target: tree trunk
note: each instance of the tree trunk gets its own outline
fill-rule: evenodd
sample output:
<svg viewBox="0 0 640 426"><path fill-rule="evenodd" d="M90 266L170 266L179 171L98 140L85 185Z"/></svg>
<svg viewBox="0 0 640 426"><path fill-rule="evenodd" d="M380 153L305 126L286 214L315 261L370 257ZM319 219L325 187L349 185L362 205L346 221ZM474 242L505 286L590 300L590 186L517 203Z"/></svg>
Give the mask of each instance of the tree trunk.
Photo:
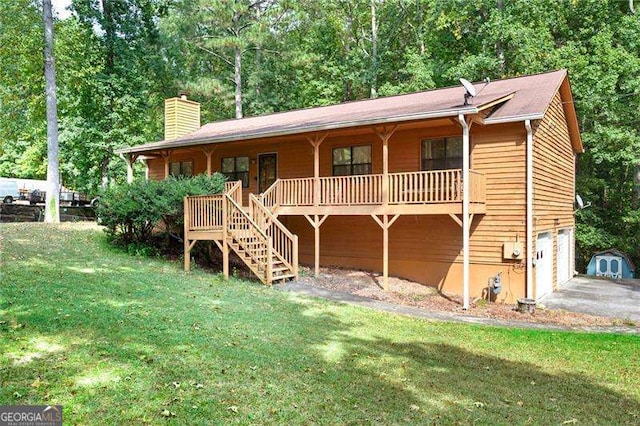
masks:
<svg viewBox="0 0 640 426"><path fill-rule="evenodd" d="M242 62L242 53L239 46L235 46L234 51L235 58L234 69L235 93L235 115L236 119L243 118L242 93L242 78L241 74Z"/></svg>
<svg viewBox="0 0 640 426"><path fill-rule="evenodd" d="M504 48L502 40L498 40L496 44L496 49L499 62L500 65L501 77L505 75L505 65ZM501 19L503 17L503 13L504 7L503 0L497 0L497 8L500 14Z"/></svg>
<svg viewBox="0 0 640 426"><path fill-rule="evenodd" d="M115 74L115 53L116 31L116 26L112 12L111 5L111 0L101 0L103 17L102 22L102 28L105 32L106 48L106 68L107 82L109 89L107 94L109 107L109 111L107 111L107 123L105 123L104 134L106 135L110 130L114 128L114 124L110 114L114 109L115 105L113 81L113 77ZM109 180L109 165L111 157L113 154L111 147L106 147L103 160L101 164L101 186L103 190L107 188Z"/></svg>
<svg viewBox="0 0 640 426"><path fill-rule="evenodd" d="M48 186L45 207L45 222L50 223L59 223L59 201L60 183L58 153L58 127L55 66L52 8L51 5L51 0L43 0L43 6L44 34L45 43L44 50L44 63L46 102L47 130L47 182Z"/></svg>
<svg viewBox="0 0 640 426"><path fill-rule="evenodd" d="M110 161L110 157L111 155L109 151L108 149L101 163L101 187L103 190L107 188L109 182L108 169Z"/></svg>
<svg viewBox="0 0 640 426"><path fill-rule="evenodd" d="M376 0L371 0L371 29L372 51L371 55L372 61L370 98L377 98L377 85L378 63L378 26L376 16Z"/></svg>

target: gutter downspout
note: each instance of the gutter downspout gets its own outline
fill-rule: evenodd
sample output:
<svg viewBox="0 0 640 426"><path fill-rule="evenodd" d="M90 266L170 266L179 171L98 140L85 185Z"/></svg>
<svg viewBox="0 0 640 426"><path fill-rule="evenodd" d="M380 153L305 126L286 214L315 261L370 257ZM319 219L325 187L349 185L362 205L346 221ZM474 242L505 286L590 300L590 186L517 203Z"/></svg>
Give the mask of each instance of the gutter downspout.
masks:
<svg viewBox="0 0 640 426"><path fill-rule="evenodd" d="M533 299L533 211L533 140L531 120L527 119L525 122L525 127L527 132L526 147L526 272L526 293L525 297Z"/></svg>
<svg viewBox="0 0 640 426"><path fill-rule="evenodd" d="M463 114L459 114L458 119L463 130L463 171L462 184L463 202L462 210L463 216L462 220L463 236L463 310L469 310L469 288L470 274L469 255L470 221L469 212L470 208L469 203L469 173L470 163L469 156L470 152L469 141L469 126Z"/></svg>

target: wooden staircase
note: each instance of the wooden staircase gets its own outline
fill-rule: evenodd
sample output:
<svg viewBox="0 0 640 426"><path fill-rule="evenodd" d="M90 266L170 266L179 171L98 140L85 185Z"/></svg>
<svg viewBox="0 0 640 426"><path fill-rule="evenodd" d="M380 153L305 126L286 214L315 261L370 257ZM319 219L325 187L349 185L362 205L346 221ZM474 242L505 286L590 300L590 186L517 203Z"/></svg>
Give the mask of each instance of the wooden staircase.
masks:
<svg viewBox="0 0 640 426"><path fill-rule="evenodd" d="M247 211L241 205L242 195L241 182L227 182L224 194L213 196L185 197L185 270L189 269L189 252L197 240L206 239L214 240L223 252L225 275L228 275L228 249L231 248L263 283L268 285L298 277L298 245L297 236L291 233L262 203L259 199L251 194ZM200 224L206 225L206 231Z"/></svg>

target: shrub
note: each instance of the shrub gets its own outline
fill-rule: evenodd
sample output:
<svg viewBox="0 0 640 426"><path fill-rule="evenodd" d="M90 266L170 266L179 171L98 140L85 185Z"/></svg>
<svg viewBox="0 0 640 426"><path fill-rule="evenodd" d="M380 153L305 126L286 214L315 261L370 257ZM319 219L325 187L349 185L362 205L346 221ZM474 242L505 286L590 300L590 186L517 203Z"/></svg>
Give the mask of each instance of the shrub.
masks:
<svg viewBox="0 0 640 426"><path fill-rule="evenodd" d="M97 216L115 243L127 246L134 244L153 245L152 237L154 229L163 222L166 232L181 234L183 222L183 200L186 195L202 195L223 192L225 177L217 173L212 176L200 175L190 178L171 178L161 181L135 181L130 184L118 184L110 186L102 193L97 210Z"/></svg>

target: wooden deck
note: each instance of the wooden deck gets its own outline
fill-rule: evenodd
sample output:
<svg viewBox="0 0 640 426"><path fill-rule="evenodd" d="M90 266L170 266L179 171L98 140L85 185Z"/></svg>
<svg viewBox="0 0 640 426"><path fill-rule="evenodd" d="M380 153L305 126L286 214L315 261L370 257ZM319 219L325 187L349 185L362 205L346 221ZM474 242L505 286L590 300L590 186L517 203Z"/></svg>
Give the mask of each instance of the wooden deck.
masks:
<svg viewBox="0 0 640 426"><path fill-rule="evenodd" d="M386 180L383 174L332 177L285 179L279 179L260 196L262 203L277 215L382 215L409 214L413 215L428 214L462 214L463 195L462 190L462 170L426 171L388 174ZM484 175L470 170L469 194L470 214L485 214L485 195L486 191Z"/></svg>
<svg viewBox="0 0 640 426"><path fill-rule="evenodd" d="M458 225L463 226L463 220L458 217L463 213L464 188L461 169L372 175L279 179L259 197L249 193L249 206L242 206L242 182L226 182L224 194L186 197L184 203L185 269L190 267L190 251L198 240L213 240L223 252L224 274L228 276L229 250L234 250L264 284L298 277L298 239L278 219L278 215L300 215L305 217L315 230L316 275L319 267L320 228L329 215L370 215L383 230L385 288L388 265L388 231L400 215L448 214ZM485 180L483 174L469 170L469 215L485 213Z"/></svg>

